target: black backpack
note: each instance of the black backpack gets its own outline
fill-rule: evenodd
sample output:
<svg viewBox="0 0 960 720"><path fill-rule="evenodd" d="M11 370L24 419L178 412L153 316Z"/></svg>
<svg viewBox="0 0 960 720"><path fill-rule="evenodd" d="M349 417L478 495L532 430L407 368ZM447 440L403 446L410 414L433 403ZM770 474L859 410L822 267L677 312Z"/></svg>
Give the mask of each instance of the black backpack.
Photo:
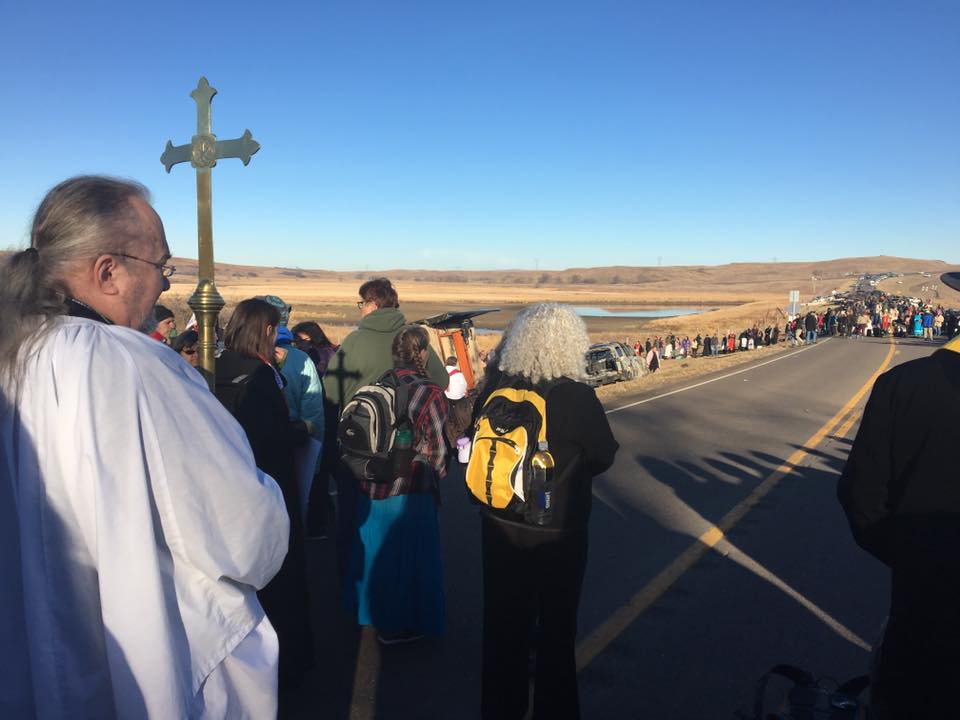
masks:
<svg viewBox="0 0 960 720"><path fill-rule="evenodd" d="M382 483L392 482L394 439L397 430L405 427L409 428L408 412L410 385L402 381L394 371L390 369L376 383L360 387L344 407L338 425L338 436L341 459L357 479Z"/></svg>

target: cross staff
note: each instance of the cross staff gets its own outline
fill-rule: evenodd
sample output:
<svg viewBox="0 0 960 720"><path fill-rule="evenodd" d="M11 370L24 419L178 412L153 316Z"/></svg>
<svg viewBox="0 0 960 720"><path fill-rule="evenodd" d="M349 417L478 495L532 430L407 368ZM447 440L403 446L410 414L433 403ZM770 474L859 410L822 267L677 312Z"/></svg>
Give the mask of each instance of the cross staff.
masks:
<svg viewBox="0 0 960 720"><path fill-rule="evenodd" d="M211 104L217 90L210 86L206 78L202 76L191 95L197 106L197 132L188 145L175 146L169 140L160 159L168 174L174 165L189 161L196 171L198 230L198 286L188 302L198 321L200 366L207 372L208 383L213 390L214 382L216 338L215 331L218 316L225 303L215 286L212 227L212 169L220 158L240 158L245 167L260 147L247 129L240 138L218 142L212 131Z"/></svg>

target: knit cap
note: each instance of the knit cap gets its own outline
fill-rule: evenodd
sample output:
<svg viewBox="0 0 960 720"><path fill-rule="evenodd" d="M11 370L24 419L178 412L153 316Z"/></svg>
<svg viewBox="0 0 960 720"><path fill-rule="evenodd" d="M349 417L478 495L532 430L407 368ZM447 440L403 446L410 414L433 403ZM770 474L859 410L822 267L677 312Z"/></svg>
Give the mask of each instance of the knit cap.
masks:
<svg viewBox="0 0 960 720"><path fill-rule="evenodd" d="M279 323L283 326L287 326L289 319L289 314L292 309L292 307L288 305L279 297L275 295L267 295L263 296L258 296L258 298L277 308L280 312L281 318Z"/></svg>

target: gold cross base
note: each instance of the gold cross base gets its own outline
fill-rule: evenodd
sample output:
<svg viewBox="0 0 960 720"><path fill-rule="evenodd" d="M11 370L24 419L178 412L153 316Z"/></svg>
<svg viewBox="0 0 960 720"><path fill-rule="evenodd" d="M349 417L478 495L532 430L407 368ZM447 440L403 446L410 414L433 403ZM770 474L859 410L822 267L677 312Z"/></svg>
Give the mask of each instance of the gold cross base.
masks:
<svg viewBox="0 0 960 720"><path fill-rule="evenodd" d="M199 340L198 344L199 364L211 390L215 388L215 377L216 327L219 314L225 305L225 302L211 279L201 278L193 294L187 302L197 319Z"/></svg>

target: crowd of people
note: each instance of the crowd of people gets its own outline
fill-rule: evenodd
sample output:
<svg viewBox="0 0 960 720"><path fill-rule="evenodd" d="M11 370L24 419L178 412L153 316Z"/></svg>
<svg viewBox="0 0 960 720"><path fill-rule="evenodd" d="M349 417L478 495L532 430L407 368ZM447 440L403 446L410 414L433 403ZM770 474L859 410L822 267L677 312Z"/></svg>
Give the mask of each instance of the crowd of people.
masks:
<svg viewBox="0 0 960 720"><path fill-rule="evenodd" d="M820 323L826 334L847 337L914 337L932 341L936 337L956 335L957 330L957 314L930 300L892 296L879 292L873 292L863 296L843 301L837 308L832 308L821 316Z"/></svg>
<svg viewBox="0 0 960 720"><path fill-rule="evenodd" d="M497 387L526 387L547 397L544 437L556 462L555 511L547 523L525 526L522 515L481 505L484 603L479 707L484 718L522 718L529 710L527 663L535 655L533 717L574 718L579 715L574 648L578 605L585 564L592 478L611 466L618 448L596 395L584 382L587 328L571 307L533 304L516 315L488 360L477 392L469 392L455 357L440 361L423 326L408 324L388 278L371 279L358 288L359 326L336 347L312 320L289 326L291 307L270 294L238 302L217 335L215 374L199 367L200 339L193 318L179 334L174 310L155 303L175 271L161 221L142 185L89 175L68 180L50 190L35 214L29 248L11 255L0 268L0 296L5 320L0 329L0 549L6 581L0 594L0 635L5 643L0 678L2 706L16 717L274 717L284 697L303 682L315 662L306 557L308 538L335 536L340 600L353 622L374 628L385 646L445 632L445 597L438 516L440 492L457 441ZM338 431L343 410L362 389L389 379L404 390L403 414L410 430L408 453L395 455L392 480L382 483L346 463Z"/></svg>
<svg viewBox="0 0 960 720"><path fill-rule="evenodd" d="M757 325L737 333L731 331L724 335L699 333L692 339L688 336L669 335L652 338L648 337L642 343L639 339L632 345L638 357L642 358L648 371L654 371L659 368L662 360L673 360L724 355L774 345L779 341L780 328L768 326L762 330Z"/></svg>
<svg viewBox="0 0 960 720"><path fill-rule="evenodd" d="M713 357L774 346L781 342L794 346L813 344L821 337L914 337L929 340L942 336L952 337L960 331L960 314L932 302L874 292L842 300L821 312L812 311L787 316L782 328L778 325L768 325L762 328L758 324L737 332L717 333L699 333L693 338L672 334L634 341L632 347L649 372L655 372L665 360L678 360L702 357Z"/></svg>

